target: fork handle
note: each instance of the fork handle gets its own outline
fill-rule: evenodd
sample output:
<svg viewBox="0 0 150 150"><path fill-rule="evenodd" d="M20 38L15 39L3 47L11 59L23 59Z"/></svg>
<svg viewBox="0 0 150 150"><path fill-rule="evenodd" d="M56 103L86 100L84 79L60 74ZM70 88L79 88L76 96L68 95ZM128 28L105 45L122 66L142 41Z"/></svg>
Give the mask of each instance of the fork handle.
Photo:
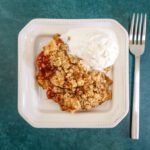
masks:
<svg viewBox="0 0 150 150"><path fill-rule="evenodd" d="M140 56L135 56L135 68L134 72L135 70L134 75L134 93L133 97L132 114L132 134L131 132L132 139L139 139L139 101L140 103L139 99L140 95L139 93L140 85Z"/></svg>

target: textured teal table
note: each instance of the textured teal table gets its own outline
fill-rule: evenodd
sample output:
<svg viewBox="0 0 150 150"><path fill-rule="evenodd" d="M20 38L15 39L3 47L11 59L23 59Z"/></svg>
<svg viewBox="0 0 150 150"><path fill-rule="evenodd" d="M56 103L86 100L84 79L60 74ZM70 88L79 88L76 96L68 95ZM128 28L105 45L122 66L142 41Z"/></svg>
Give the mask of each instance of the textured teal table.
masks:
<svg viewBox="0 0 150 150"><path fill-rule="evenodd" d="M57 0L50 0L52 1L44 0L39 1L37 0L0 0L0 150L42 150L46 149L51 150L124 150L150 150L150 85L150 33L150 22L147 23L148 27L147 36L146 50L141 60L141 104L140 111L141 109L140 130L140 140L136 141L131 140L129 136L130 132L130 118L131 110L125 119L116 127L112 129L39 129L33 128L24 121L19 115L17 109L17 39L18 33L24 26L29 21L34 18L112 18L118 20L128 31L129 20L133 12L146 12L150 15L150 0L140 0L131 1L123 0L118 1L114 0L63 0L65 1ZM133 58L130 54L130 98L132 94L133 76Z"/></svg>

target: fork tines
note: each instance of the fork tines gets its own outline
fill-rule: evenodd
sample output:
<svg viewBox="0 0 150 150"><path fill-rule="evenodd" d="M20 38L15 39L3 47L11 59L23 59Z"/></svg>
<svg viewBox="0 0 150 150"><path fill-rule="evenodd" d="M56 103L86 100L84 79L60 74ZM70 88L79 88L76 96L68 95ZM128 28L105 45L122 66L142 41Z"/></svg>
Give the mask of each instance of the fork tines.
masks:
<svg viewBox="0 0 150 150"><path fill-rule="evenodd" d="M134 13L132 17L132 20L130 30L129 40L130 44L143 44L145 43L146 31L146 26L147 14L144 15L144 17L143 16L142 12L139 16L138 12L137 14ZM143 19L143 17L144 18L144 22Z"/></svg>

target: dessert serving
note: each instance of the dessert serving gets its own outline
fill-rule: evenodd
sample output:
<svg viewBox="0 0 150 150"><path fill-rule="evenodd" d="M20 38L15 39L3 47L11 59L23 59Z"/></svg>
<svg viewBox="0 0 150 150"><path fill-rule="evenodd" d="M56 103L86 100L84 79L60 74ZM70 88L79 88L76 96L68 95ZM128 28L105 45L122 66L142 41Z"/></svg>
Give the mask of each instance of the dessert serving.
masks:
<svg viewBox="0 0 150 150"><path fill-rule="evenodd" d="M91 109L100 105L106 101L112 99L112 92L111 87L113 80L108 76L108 72L112 71L112 67L116 60L119 52L118 47L114 39L112 39L105 31L105 34L100 30L93 28L82 29L78 29L70 30L68 32L61 35L55 33L52 38L48 44L44 46L42 50L36 59L36 79L38 83L45 91L47 95L48 99L52 100L59 104L62 110L70 112L83 111L87 111Z"/></svg>
<svg viewBox="0 0 150 150"><path fill-rule="evenodd" d="M128 33L116 20L110 19L33 19L19 32L18 41L18 112L28 123L34 127L41 128L111 128L116 126L126 115L129 109L129 95L128 64L129 60L128 55Z"/></svg>

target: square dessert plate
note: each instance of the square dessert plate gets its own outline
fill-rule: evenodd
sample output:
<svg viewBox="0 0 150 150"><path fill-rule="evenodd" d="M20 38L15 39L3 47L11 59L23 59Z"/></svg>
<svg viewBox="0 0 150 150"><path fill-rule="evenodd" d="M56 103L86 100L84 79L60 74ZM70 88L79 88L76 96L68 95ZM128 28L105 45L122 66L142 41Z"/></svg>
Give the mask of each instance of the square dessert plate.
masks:
<svg viewBox="0 0 150 150"><path fill-rule="evenodd" d="M45 128L108 128L115 127L126 115L128 113L129 105L129 98L128 63L128 35L126 30L116 21L112 19L34 19L29 22L20 32L18 38L18 109L19 113L28 123L34 127ZM61 34L65 32L70 29L79 28L83 28L86 27L94 27L103 29L104 28L112 31L116 37L119 47L119 56L116 62L113 67L111 74L113 81L112 89L113 95L112 100L104 103L91 111L85 112L70 113L61 111L59 107L56 103L51 100L48 100L45 93L47 93L42 88L38 86L35 77L35 61L36 57L42 49L42 47L49 42L53 34L57 33Z"/></svg>

